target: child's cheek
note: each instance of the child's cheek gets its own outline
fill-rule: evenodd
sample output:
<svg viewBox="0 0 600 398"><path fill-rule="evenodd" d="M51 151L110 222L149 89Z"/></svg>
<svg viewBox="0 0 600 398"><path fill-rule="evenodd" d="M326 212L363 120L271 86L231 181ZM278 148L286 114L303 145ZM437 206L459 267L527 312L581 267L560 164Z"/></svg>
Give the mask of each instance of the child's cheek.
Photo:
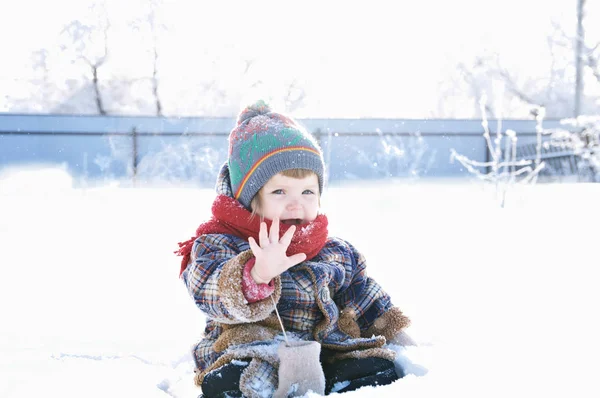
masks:
<svg viewBox="0 0 600 398"><path fill-rule="evenodd" d="M265 213L270 216L271 219L273 215L274 216L279 216L282 210L283 206L283 202L277 199L273 199L268 201L265 203Z"/></svg>

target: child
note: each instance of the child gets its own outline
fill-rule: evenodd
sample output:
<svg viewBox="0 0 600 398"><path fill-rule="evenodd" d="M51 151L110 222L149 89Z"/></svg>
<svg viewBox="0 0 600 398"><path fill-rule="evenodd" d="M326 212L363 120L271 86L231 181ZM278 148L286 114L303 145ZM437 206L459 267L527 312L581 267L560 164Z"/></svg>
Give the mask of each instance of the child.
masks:
<svg viewBox="0 0 600 398"><path fill-rule="evenodd" d="M193 349L196 366L195 383L202 388L204 397L233 396L271 396L279 384L277 347L286 339L318 341L321 346L320 358L325 378L325 393L351 391L362 386L388 384L404 375L396 373L393 361L395 352L385 347L386 341L404 345L415 344L403 331L411 322L398 308L393 306L389 297L373 279L367 276L365 259L348 241L328 236L326 215L319 213L320 197L323 190L324 163L322 153L315 140L294 120L272 111L266 103L259 101L242 111L229 138L229 159L222 167L217 183L217 196L212 206L212 219L199 226L194 238L180 244L179 254L184 256L180 273L192 298L207 318L204 337ZM287 334L282 333L279 316Z"/></svg>

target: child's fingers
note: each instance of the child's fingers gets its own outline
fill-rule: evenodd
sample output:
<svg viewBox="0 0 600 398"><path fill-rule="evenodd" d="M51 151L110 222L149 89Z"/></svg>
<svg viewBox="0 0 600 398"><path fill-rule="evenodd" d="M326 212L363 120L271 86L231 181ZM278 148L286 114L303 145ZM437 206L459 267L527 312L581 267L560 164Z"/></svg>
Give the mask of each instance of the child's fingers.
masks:
<svg viewBox="0 0 600 398"><path fill-rule="evenodd" d="M271 230L270 229L269 239L270 243L275 243L279 242L279 221L278 217L274 217L272 221Z"/></svg>
<svg viewBox="0 0 600 398"><path fill-rule="evenodd" d="M289 228L282 237L281 240L279 240L280 243L285 245L287 248L290 244L296 229L295 225L293 225L289 227Z"/></svg>
<svg viewBox="0 0 600 398"><path fill-rule="evenodd" d="M265 222L261 222L259 232L259 241L261 248L265 247L269 244L269 240L267 232L267 227Z"/></svg>
<svg viewBox="0 0 600 398"><path fill-rule="evenodd" d="M248 240L250 247L254 255L256 256L256 255L260 250L260 248L256 242L253 237L249 237Z"/></svg>

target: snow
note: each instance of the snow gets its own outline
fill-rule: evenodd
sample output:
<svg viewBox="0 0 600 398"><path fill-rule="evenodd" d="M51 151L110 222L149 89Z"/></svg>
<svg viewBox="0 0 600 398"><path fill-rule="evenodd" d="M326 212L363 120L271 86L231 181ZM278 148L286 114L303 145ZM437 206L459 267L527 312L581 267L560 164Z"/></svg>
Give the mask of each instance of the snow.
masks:
<svg viewBox="0 0 600 398"><path fill-rule="evenodd" d="M391 180L329 187L321 199L329 218L329 231L352 242L367 258L369 274L379 281L397 304L414 322L408 332L420 345L406 348L391 346L400 354L397 362L409 375L389 386L363 388L343 396L411 397L432 396L492 397L499 396L598 396L599 327L596 318L600 293L597 284L600 184L571 184L526 186L508 190L506 208L500 210L492 189L470 181L426 181L408 182ZM189 349L200 336L205 322L178 278L179 259L173 255L177 242L188 237L210 212L213 190L139 187L117 181L101 186L74 187L69 175L58 169L22 169L0 174L0 312L0 396L9 398L47 396L76 397L196 397L200 392L193 384L193 365Z"/></svg>

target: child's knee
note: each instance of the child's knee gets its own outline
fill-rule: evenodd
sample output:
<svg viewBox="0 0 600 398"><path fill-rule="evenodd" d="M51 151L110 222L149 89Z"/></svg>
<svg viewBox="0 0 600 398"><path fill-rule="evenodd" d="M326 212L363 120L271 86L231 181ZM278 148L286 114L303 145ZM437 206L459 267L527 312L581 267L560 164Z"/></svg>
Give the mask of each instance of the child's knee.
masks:
<svg viewBox="0 0 600 398"><path fill-rule="evenodd" d="M332 363L324 363L323 368L326 380L326 394L334 392L345 392L352 391L365 386L376 386L389 384L398 379L404 376L404 374L397 374L394 362L387 359L373 357L368 358L353 358L340 360Z"/></svg>
<svg viewBox="0 0 600 398"><path fill-rule="evenodd" d="M249 365L250 359L236 360L212 371L208 372L205 376L201 386L204 397L209 398L219 396L227 392L233 397L235 393L240 391L240 379L243 372Z"/></svg>

